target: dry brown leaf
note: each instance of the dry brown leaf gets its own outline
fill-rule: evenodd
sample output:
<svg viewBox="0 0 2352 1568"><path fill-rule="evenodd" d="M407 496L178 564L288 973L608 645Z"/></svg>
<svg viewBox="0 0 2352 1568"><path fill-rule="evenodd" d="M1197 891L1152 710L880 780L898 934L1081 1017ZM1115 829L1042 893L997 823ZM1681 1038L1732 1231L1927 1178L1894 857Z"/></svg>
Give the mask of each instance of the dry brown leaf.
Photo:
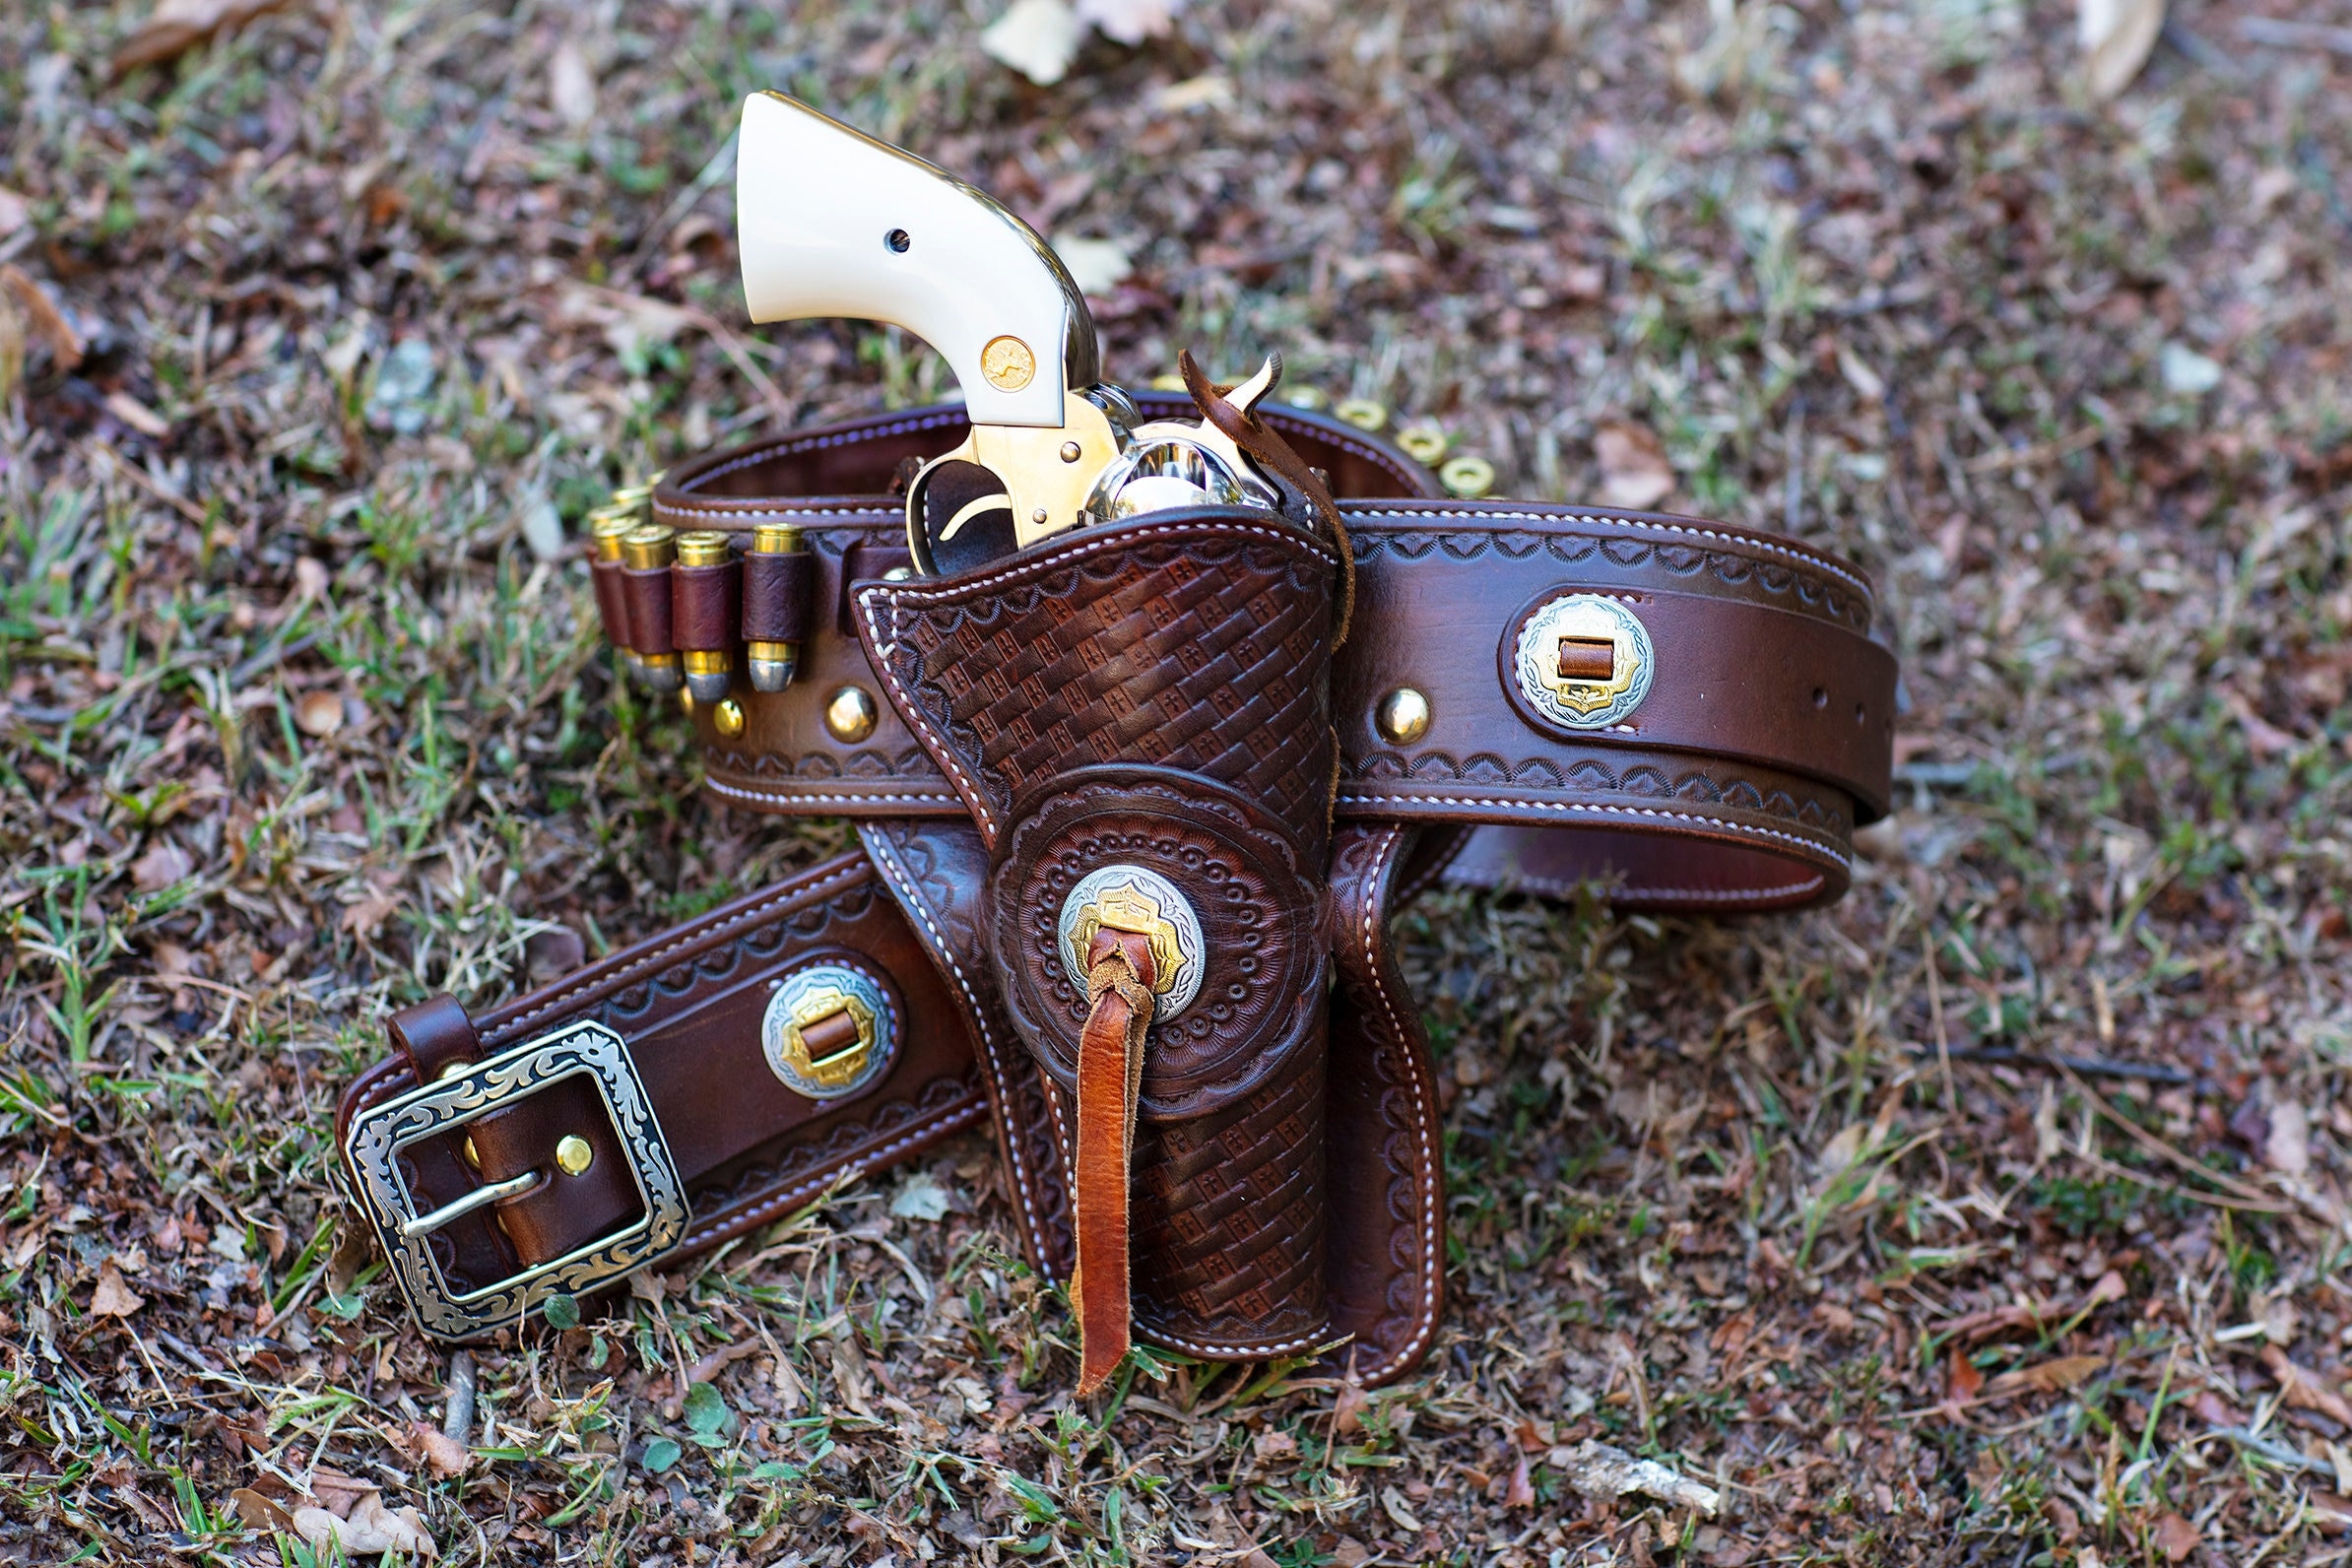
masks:
<svg viewBox="0 0 2352 1568"><path fill-rule="evenodd" d="M2272 1104L2262 1154L2265 1165L2285 1175L2299 1177L2308 1173L2310 1163L2308 1119L2304 1108L2295 1101L2282 1099Z"/></svg>
<svg viewBox="0 0 2352 1568"><path fill-rule="evenodd" d="M413 1451L425 1461L437 1478L445 1479L461 1473L468 1468L473 1457L467 1446L426 1421L413 1420L410 1424Z"/></svg>
<svg viewBox="0 0 2352 1568"><path fill-rule="evenodd" d="M980 34L981 45L988 54L1041 86L1051 86L1063 79L1082 40L1085 28L1066 0L1014 0L1008 10Z"/></svg>
<svg viewBox="0 0 2352 1568"><path fill-rule="evenodd" d="M344 703L340 693L332 690L318 689L304 693L295 704L294 718L296 725L302 732L315 738L325 738L333 735L342 728L344 721Z"/></svg>
<svg viewBox="0 0 2352 1568"><path fill-rule="evenodd" d="M287 0L161 0L151 18L115 50L109 61L109 73L117 79L138 67L168 61L226 29L233 29L281 7Z"/></svg>
<svg viewBox="0 0 2352 1568"><path fill-rule="evenodd" d="M1594 445L1602 480L1602 498L1608 505L1637 510L1655 505L1673 490L1676 481L1658 435L1645 425L1627 422L1609 422L1597 427Z"/></svg>
<svg viewBox="0 0 2352 1568"><path fill-rule="evenodd" d="M80 366L87 349L83 339L70 324L44 287L13 264L0 265L0 282L19 307L31 336L47 348L59 370L71 370Z"/></svg>
<svg viewBox="0 0 2352 1568"><path fill-rule="evenodd" d="M2076 1355L2057 1358L2030 1366L2001 1373L1986 1386L1986 1398L1997 1398L2026 1391L2053 1393L2072 1388L2108 1364L2107 1357L2095 1355Z"/></svg>
<svg viewBox="0 0 2352 1568"><path fill-rule="evenodd" d="M294 1517L278 1502L253 1488L245 1487L231 1491L230 1499L241 1523L249 1529L259 1531L275 1531L290 1534L298 1533Z"/></svg>
<svg viewBox="0 0 2352 1568"><path fill-rule="evenodd" d="M1362 1429L1362 1414L1369 1406L1370 1401L1362 1385L1350 1375L1339 1387L1335 1395L1334 1421L1335 1431L1342 1435L1351 1434Z"/></svg>
<svg viewBox="0 0 2352 1568"><path fill-rule="evenodd" d="M293 1517L295 1531L314 1547L334 1541L346 1555L376 1555L396 1550L418 1561L437 1558L438 1548L416 1508L386 1508L379 1495L370 1492L354 1506L348 1518L339 1517L323 1508L313 1506L296 1509Z"/></svg>
<svg viewBox="0 0 2352 1568"><path fill-rule="evenodd" d="M1956 1342L1949 1356L1946 1379L1946 1402L1956 1406L1973 1403L1985 1383L1984 1375Z"/></svg>
<svg viewBox="0 0 2352 1568"><path fill-rule="evenodd" d="M2280 1385L2283 1399L2289 1406L2314 1410L2347 1426L2352 1426L2352 1406L2319 1376L2294 1362L2276 1344L2266 1344L2261 1352L2262 1363Z"/></svg>
<svg viewBox="0 0 2352 1568"><path fill-rule="evenodd" d="M100 1267L98 1277L89 1305L92 1316L129 1318L146 1304L143 1298L130 1289L115 1262L109 1258Z"/></svg>
<svg viewBox="0 0 2352 1568"><path fill-rule="evenodd" d="M1525 1452L1514 1454L1514 1464L1504 1499L1506 1508L1523 1509L1533 1507L1537 1499L1533 1487L1530 1460Z"/></svg>
<svg viewBox="0 0 2352 1568"><path fill-rule="evenodd" d="M2149 56L2164 25L2166 10L2165 0L2078 0L2078 40L2084 52L2085 81L2093 98L2103 101L2116 98L2136 78Z"/></svg>
<svg viewBox="0 0 2352 1568"><path fill-rule="evenodd" d="M155 892L187 879L193 873L193 862L187 851L174 840L162 839L132 864L131 871L134 887L143 892Z"/></svg>
<svg viewBox="0 0 2352 1568"><path fill-rule="evenodd" d="M2201 1535L2189 1522L2177 1512L2169 1512L2158 1520L2154 1532L2156 1542L2169 1561L2178 1563L2189 1556L2201 1542Z"/></svg>
<svg viewBox="0 0 2352 1568"><path fill-rule="evenodd" d="M313 1468L309 1477L311 1493L315 1501L339 1517L349 1517L359 1503L378 1494L380 1487L374 1482L353 1476L329 1467L321 1466Z"/></svg>
<svg viewBox="0 0 2352 1568"><path fill-rule="evenodd" d="M126 426L153 439L160 439L169 434L171 426L167 420L127 393L119 390L106 394L104 408Z"/></svg>
<svg viewBox="0 0 2352 1568"><path fill-rule="evenodd" d="M1091 23L1108 37L1131 47L1142 44L1148 38L1165 34L1172 30L1174 14L1182 8L1184 0L1077 0L1076 15L1079 20Z"/></svg>
<svg viewBox="0 0 2352 1568"><path fill-rule="evenodd" d="M574 131L584 130L596 117L598 98L595 78L584 53L576 41L567 39L556 47L550 61L550 99L559 118Z"/></svg>

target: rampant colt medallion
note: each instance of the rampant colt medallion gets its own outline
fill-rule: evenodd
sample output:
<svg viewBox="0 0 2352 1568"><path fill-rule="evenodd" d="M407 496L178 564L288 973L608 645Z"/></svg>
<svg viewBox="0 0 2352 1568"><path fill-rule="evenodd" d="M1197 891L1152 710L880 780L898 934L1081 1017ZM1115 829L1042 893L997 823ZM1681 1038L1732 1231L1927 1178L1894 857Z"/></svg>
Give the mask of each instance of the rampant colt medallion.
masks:
<svg viewBox="0 0 2352 1568"><path fill-rule="evenodd" d="M769 1000L762 1025L763 1050L771 1072L790 1089L814 1100L840 1099L865 1087L882 1072L894 1055L899 1031L893 1007L880 985L861 970L837 962L814 964L786 976Z"/></svg>
<svg viewBox="0 0 2352 1568"><path fill-rule="evenodd" d="M1181 1013L1200 993L1203 975L1204 939L1199 921L1187 898L1167 879L1144 867L1114 864L1081 877L1065 899L1058 923L1073 983L1085 986L1087 951L1100 929L1107 928L1147 937L1155 964L1156 1019L1170 1018Z"/></svg>
<svg viewBox="0 0 2352 1568"><path fill-rule="evenodd" d="M1614 725L1632 713L1649 692L1655 666L1654 646L1642 621L1618 600L1593 594L1572 594L1547 602L1529 618L1519 635L1514 665L1521 695L1542 717L1574 730L1595 730Z"/></svg>

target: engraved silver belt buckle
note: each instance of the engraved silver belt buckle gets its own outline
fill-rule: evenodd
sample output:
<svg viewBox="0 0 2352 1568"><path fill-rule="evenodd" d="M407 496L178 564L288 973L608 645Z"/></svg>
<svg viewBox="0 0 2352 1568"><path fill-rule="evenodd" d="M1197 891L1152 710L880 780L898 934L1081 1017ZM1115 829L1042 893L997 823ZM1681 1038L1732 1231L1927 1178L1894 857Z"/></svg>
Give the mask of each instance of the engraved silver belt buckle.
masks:
<svg viewBox="0 0 2352 1568"><path fill-rule="evenodd" d="M557 1294L577 1295L614 1280L680 1244L690 1216L680 1174L622 1038L603 1024L583 1020L373 1105L354 1118L345 1141L354 1198L382 1245L393 1276L421 1327L438 1339L474 1339L517 1319ZM484 1186L435 1209L422 1213L400 1170L401 1151L579 1076L593 1080L624 1150L643 1206L643 1214L625 1228L490 1285L456 1294L429 1246L429 1235L466 1214L553 1179L551 1171L537 1171Z"/></svg>

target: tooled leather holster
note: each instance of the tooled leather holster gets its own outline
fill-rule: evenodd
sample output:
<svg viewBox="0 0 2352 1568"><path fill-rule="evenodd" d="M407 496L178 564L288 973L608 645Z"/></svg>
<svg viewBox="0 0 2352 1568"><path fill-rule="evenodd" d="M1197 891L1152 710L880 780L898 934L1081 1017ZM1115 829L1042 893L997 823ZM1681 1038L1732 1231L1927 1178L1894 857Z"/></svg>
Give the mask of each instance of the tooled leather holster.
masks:
<svg viewBox="0 0 2352 1568"><path fill-rule="evenodd" d="M1443 1289L1441 1135L1426 1037L1388 939L1396 908L1439 880L1554 895L1598 880L1620 908L1737 914L1832 900L1848 885L1854 826L1886 811L1896 674L1859 570L1798 543L1682 518L1442 496L1418 463L1345 424L1268 404L1264 435L1313 478L1282 511L1191 506L1071 532L963 573L911 578L893 475L963 434L958 407L871 418L707 456L674 471L649 498L653 523L721 541L692 561L599 560L598 602L617 649L729 673L726 698L693 705L710 792L749 810L854 818L862 847L478 1016L437 998L393 1018L393 1051L350 1087L339 1119L347 1182L427 1332L459 1339L783 1217L844 1177L881 1169L992 1116L1027 1256L1045 1278L1070 1284L1091 1389L1135 1339L1212 1360L1326 1354L1369 1385L1408 1372L1432 1342ZM782 690L756 689L748 670L784 648L793 665ZM1194 413L1187 400L1153 395L1145 414Z"/></svg>

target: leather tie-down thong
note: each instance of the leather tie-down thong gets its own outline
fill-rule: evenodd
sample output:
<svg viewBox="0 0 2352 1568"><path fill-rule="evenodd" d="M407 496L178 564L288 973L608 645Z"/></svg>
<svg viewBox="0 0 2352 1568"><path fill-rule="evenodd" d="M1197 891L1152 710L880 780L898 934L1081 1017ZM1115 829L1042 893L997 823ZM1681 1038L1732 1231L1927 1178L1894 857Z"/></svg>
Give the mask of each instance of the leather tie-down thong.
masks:
<svg viewBox="0 0 2352 1568"><path fill-rule="evenodd" d="M1321 1356L1370 1385L1409 1371L1436 1333L1444 1274L1441 1127L1426 1036L1389 942L1394 911L1441 881L1555 896L1596 881L1619 908L1735 914L1832 900L1848 885L1854 826L1886 811L1896 677L1860 571L1802 544L1685 518L1445 496L1424 467L1363 430L1278 402L1278 361L1242 385L1131 397L1092 382L1091 335L1057 315L1076 294L1037 291L1038 320L996 333L957 364L953 323L928 329L963 378L1053 379L1002 341L1064 348L1059 401L1029 413L977 400L838 424L694 459L598 526L597 604L621 665L689 703L713 795L748 810L853 819L861 847L479 1016L437 998L393 1018L393 1052L351 1086L339 1127L348 1184L425 1329L458 1340L749 1231L983 1119L993 1120L1023 1247L1041 1276L1069 1285L1085 1391L1111 1376L1133 1340L1210 1360ZM761 143L746 111L746 283L762 319L814 308L756 271L748 194ZM1090 487L1068 484L1030 456L1085 466L1098 436L1110 454ZM878 250L920 255L931 229L894 220ZM782 99L762 137L825 128Z"/></svg>

